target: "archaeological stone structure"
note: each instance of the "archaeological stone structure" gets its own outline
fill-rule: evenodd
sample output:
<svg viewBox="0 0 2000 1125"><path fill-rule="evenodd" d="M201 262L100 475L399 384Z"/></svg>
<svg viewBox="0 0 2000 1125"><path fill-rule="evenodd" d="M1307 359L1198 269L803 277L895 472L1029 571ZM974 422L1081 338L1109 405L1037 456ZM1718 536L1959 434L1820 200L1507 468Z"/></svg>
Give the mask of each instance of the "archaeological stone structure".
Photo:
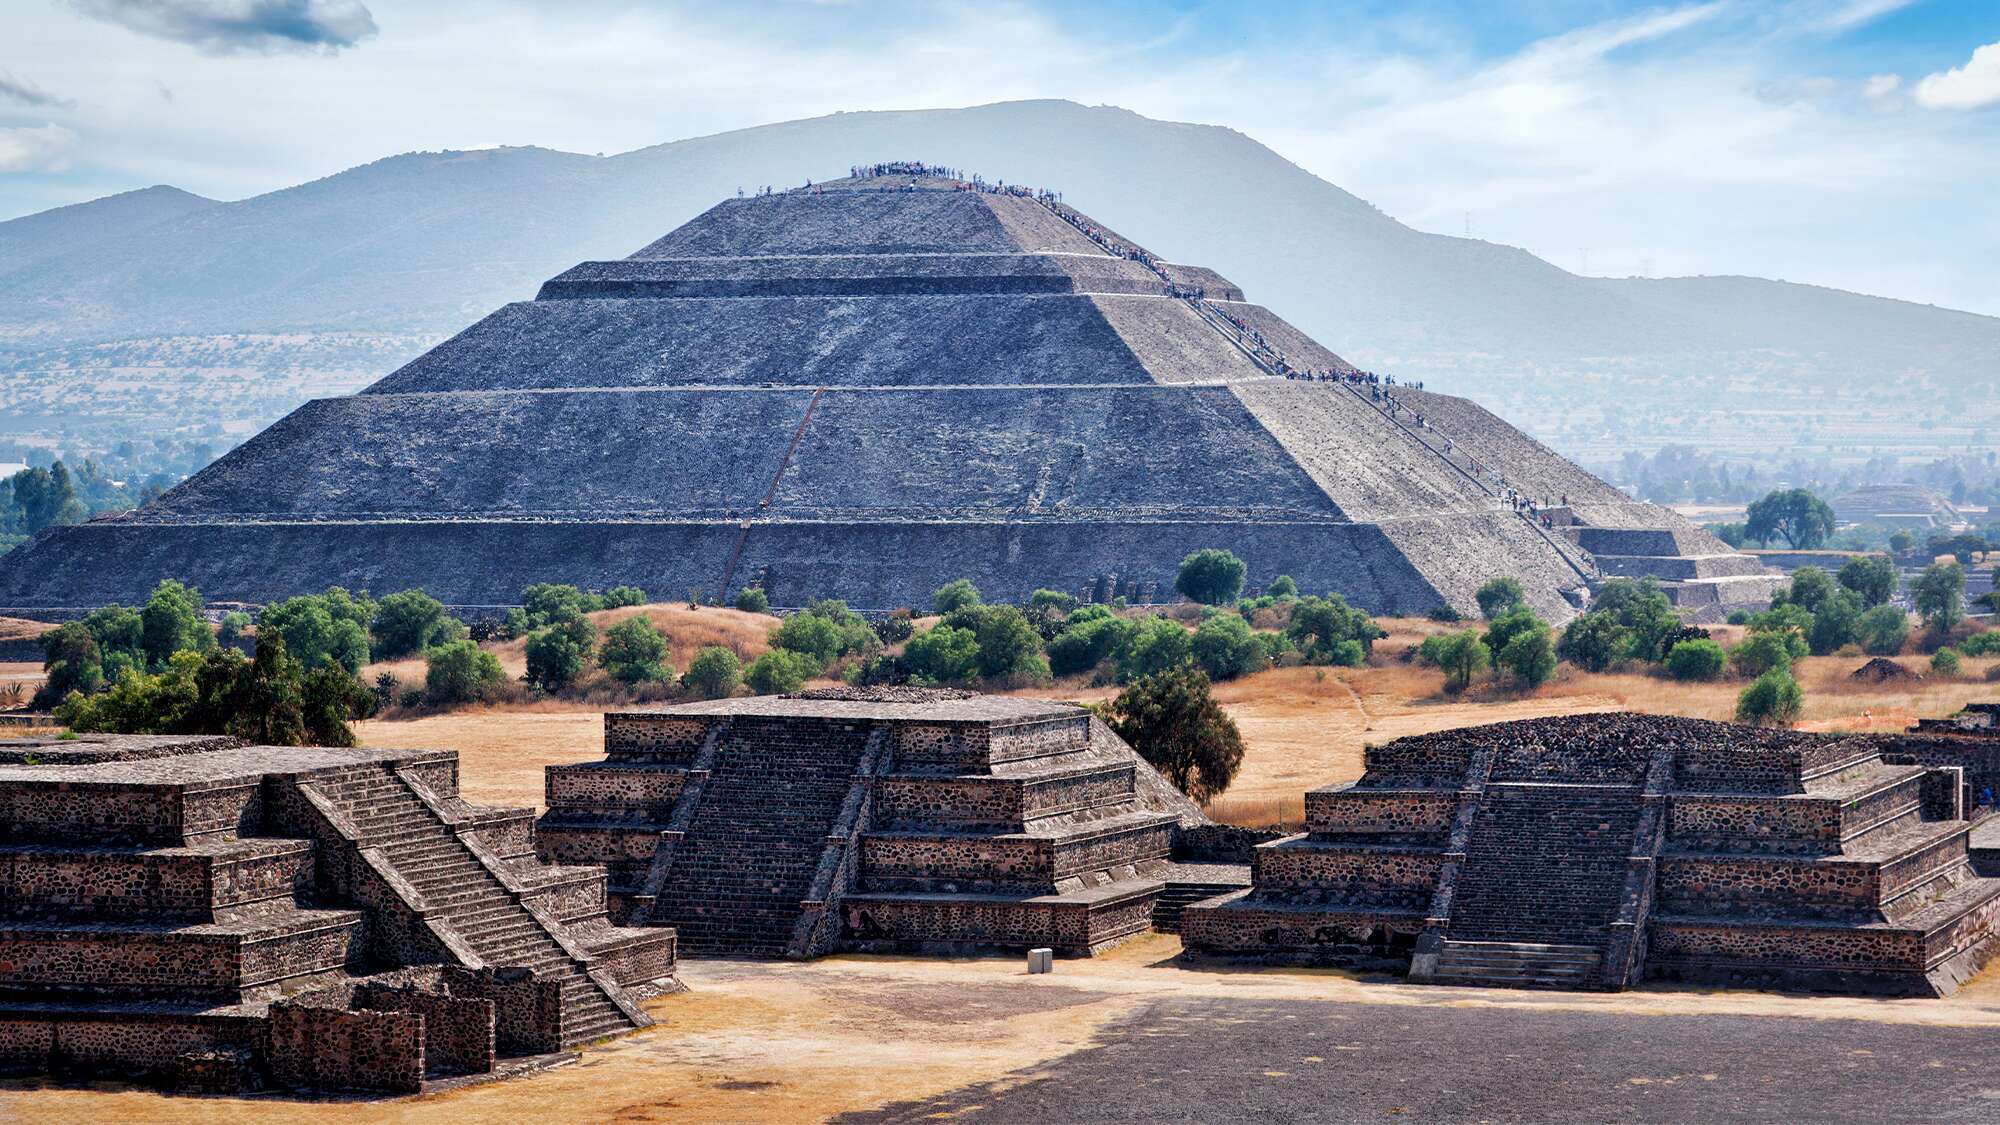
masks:
<svg viewBox="0 0 2000 1125"><path fill-rule="evenodd" d="M223 737L91 736L0 740L0 1071L100 1079L120 1075L197 1092L298 1088L406 1093L569 1061L569 1047L650 1024L637 1001L676 988L672 930L619 928L608 921L602 868L544 865L534 858L533 811L472 806L459 797L453 753L258 747Z"/></svg>
<svg viewBox="0 0 2000 1125"><path fill-rule="evenodd" d="M1206 819L1089 711L1074 705L933 689L877 688L828 690L607 714L604 761L547 768L547 805L536 834L540 855L552 863L601 865L609 872L612 913L624 926L671 925L689 954L808 957L838 950L944 951L1044 947L1083 956L1150 928L1163 908L1227 888L1204 884L1206 867L1172 861L1177 832L1207 827Z"/></svg>
<svg viewBox="0 0 2000 1125"><path fill-rule="evenodd" d="M1170 597L1177 562L1195 548L1226 547L1249 562L1253 585L1289 573L1306 591L1337 591L1371 613L1420 613L1446 602L1468 612L1478 584L1513 574L1544 617L1565 620L1605 576L1652 575L1693 615L1764 601L1780 579L1669 511L1625 497L1470 401L1368 377L1209 270L1166 262L1048 194L1000 188L917 166L897 166L804 189L728 200L624 260L582 262L356 395L310 402L156 501L132 512L49 531L0 561L0 607L22 614L140 599L159 578L185 579L212 599L261 603L338 584L381 591L420 586L455 606L503 605L543 580L725 597L754 582L784 607L831 595L868 611L918 604L943 582L969 576L990 598L1018 601L1044 586L1098 600Z"/></svg>
<svg viewBox="0 0 2000 1125"><path fill-rule="evenodd" d="M1252 888L1193 904L1185 910L1181 940L1197 956L1403 969L1414 982L1617 990L1645 979L1902 995L1950 993L1994 952L2000 888L1987 851L1972 849L1964 772L1941 747L1930 762L1917 761L1897 739L1791 733L1683 719L1613 714L1536 719L1409 738L1369 748L1360 781L1307 793L1307 832L1255 848Z"/></svg>

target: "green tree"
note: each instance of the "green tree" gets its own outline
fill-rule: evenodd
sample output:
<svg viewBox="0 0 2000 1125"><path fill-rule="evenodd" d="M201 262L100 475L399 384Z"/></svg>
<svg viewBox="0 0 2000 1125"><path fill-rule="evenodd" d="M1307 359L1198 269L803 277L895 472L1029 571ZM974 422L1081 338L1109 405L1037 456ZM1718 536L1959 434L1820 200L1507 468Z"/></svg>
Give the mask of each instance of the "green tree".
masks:
<svg viewBox="0 0 2000 1125"><path fill-rule="evenodd" d="M77 497L70 474L62 462L58 461L46 469L37 467L20 470L7 479L12 511L8 513L7 530L32 535L48 527L81 523L86 515L84 507Z"/></svg>
<svg viewBox="0 0 2000 1125"><path fill-rule="evenodd" d="M1749 678L1756 678L1774 670L1788 670L1794 661L1803 656L1807 650L1804 640L1793 630L1768 630L1753 632L1729 651L1730 662L1737 674Z"/></svg>
<svg viewBox="0 0 2000 1125"><path fill-rule="evenodd" d="M596 627L583 614L570 612L559 615L544 628L530 635L525 645L526 681L543 691L556 692L566 688L581 676L591 661L597 638Z"/></svg>
<svg viewBox="0 0 2000 1125"><path fill-rule="evenodd" d="M422 652L438 645L465 637L465 627L450 616L443 604L420 589L409 589L390 594L382 598L369 625L374 658L378 660L394 660Z"/></svg>
<svg viewBox="0 0 2000 1125"><path fill-rule="evenodd" d="M1789 728L1802 713L1802 692L1789 672L1781 668L1775 668L1760 676L1739 695L1735 718L1738 722Z"/></svg>
<svg viewBox="0 0 2000 1125"><path fill-rule="evenodd" d="M842 654L842 640L839 626L829 618L811 613L800 612L788 618L768 635L769 643L775 648L787 650L801 655L812 661L814 674L831 664Z"/></svg>
<svg viewBox="0 0 2000 1125"><path fill-rule="evenodd" d="M1964 569L1956 561L1949 563L1932 563L1911 585L1912 604L1920 618L1934 634L1943 635L1963 619Z"/></svg>
<svg viewBox="0 0 2000 1125"><path fill-rule="evenodd" d="M1681 626L1669 600L1653 578L1636 579L1621 577L1607 580L1592 599L1590 613L1585 615L1607 614L1625 630L1625 646L1620 657L1657 663L1663 656L1662 642L1668 634Z"/></svg>
<svg viewBox="0 0 2000 1125"><path fill-rule="evenodd" d="M1437 648L1436 657L1439 666L1446 674L1446 691L1454 693L1464 690L1470 683L1473 677L1490 665L1491 652L1477 630L1467 630L1447 635Z"/></svg>
<svg viewBox="0 0 2000 1125"><path fill-rule="evenodd" d="M1238 728L1213 699L1208 678L1197 668L1184 665L1134 680L1107 708L1107 725L1178 789L1197 802L1206 802L1225 791L1239 770L1245 749Z"/></svg>
<svg viewBox="0 0 2000 1125"><path fill-rule="evenodd" d="M1823 546L1833 533L1836 521L1832 510L1819 498L1804 488L1772 492L1749 505L1746 515L1746 536L1763 544L1781 536L1793 550L1806 550Z"/></svg>
<svg viewBox="0 0 2000 1125"><path fill-rule="evenodd" d="M480 648L468 639L447 642L426 651L425 699L434 705L449 706L479 701L489 698L504 683L505 673L495 655Z"/></svg>
<svg viewBox="0 0 2000 1125"><path fill-rule="evenodd" d="M1624 656L1631 646L1631 631L1621 624L1613 613L1592 612L1578 616L1565 628L1558 642L1557 653L1563 659L1590 673L1602 673Z"/></svg>
<svg viewBox="0 0 2000 1125"><path fill-rule="evenodd" d="M912 611L907 608L897 608L881 619L874 623L873 628L879 641L884 644L898 644L910 638L914 631L914 623Z"/></svg>
<svg viewBox="0 0 2000 1125"><path fill-rule="evenodd" d="M509 619L513 634L518 636L551 625L561 617L586 615L604 609L603 598L589 594L570 584L540 583L525 587L521 594L522 604L518 614L510 613Z"/></svg>
<svg viewBox="0 0 2000 1125"><path fill-rule="evenodd" d="M1859 624L1865 609L1861 595L1852 590L1841 588L1838 592L1821 603L1813 615L1812 625L1807 635L1811 652L1818 655L1827 655L1857 641L1859 634Z"/></svg>
<svg viewBox="0 0 2000 1125"><path fill-rule="evenodd" d="M1909 550L1916 545L1916 540L1913 534L1906 529L1898 529L1889 536L1889 546L1892 551L1899 553Z"/></svg>
<svg viewBox="0 0 2000 1125"><path fill-rule="evenodd" d="M752 692L759 695L785 694L798 691L814 672L810 658L800 654L781 649L772 649L759 657L750 667L745 678Z"/></svg>
<svg viewBox="0 0 2000 1125"><path fill-rule="evenodd" d="M1128 634L1115 655L1120 681L1128 681L1165 672L1188 663L1192 660L1192 640L1187 630L1170 619L1155 616L1145 618Z"/></svg>
<svg viewBox="0 0 2000 1125"><path fill-rule="evenodd" d="M1091 606L1078 611L1067 621L1064 629L1049 645L1048 658L1053 674L1061 676L1083 672L1096 667L1111 657L1114 652L1123 646L1136 628L1132 622L1112 616L1100 607ZM1099 615L1087 616L1093 611L1102 611Z"/></svg>
<svg viewBox="0 0 2000 1125"><path fill-rule="evenodd" d="M1300 595L1296 582L1289 576L1281 574L1266 587L1265 595L1281 601L1295 599Z"/></svg>
<svg viewBox="0 0 2000 1125"><path fill-rule="evenodd" d="M1247 565L1227 549L1207 548L1190 553L1181 562L1175 582L1175 590L1194 601L1209 605L1224 605L1235 601L1242 589L1247 572Z"/></svg>
<svg viewBox="0 0 2000 1125"><path fill-rule="evenodd" d="M1838 587L1832 576L1822 568L1814 566L1804 566L1794 572L1788 587L1779 591L1773 598L1773 607L1789 604L1798 606L1809 613L1818 613L1822 605L1836 594Z"/></svg>
<svg viewBox="0 0 2000 1125"><path fill-rule="evenodd" d="M82 623L96 643L100 653L108 660L116 656L123 656L130 665L143 666L146 662L143 619L139 611L114 603L94 610L82 619ZM241 613L233 615L242 618Z"/></svg>
<svg viewBox="0 0 2000 1125"><path fill-rule="evenodd" d="M1518 626L1505 632L1505 643L1496 649L1489 648L1490 656L1497 669L1503 670L1523 687L1532 688L1547 682L1554 674L1557 664L1550 627L1523 608L1504 614L1502 620L1515 620Z"/></svg>
<svg viewBox="0 0 2000 1125"><path fill-rule="evenodd" d="M300 684L301 706L306 745L349 747L357 744L349 721L364 718L373 711L375 696L360 681L339 666L326 664L306 674Z"/></svg>
<svg viewBox="0 0 2000 1125"><path fill-rule="evenodd" d="M1722 646L1713 640L1696 638L1677 642L1669 652L1665 664L1666 670L1675 680L1690 681L1708 681L1720 678L1725 670L1727 658Z"/></svg>
<svg viewBox="0 0 2000 1125"><path fill-rule="evenodd" d="M766 614L770 613L770 603L767 593L759 586L748 586L740 591L734 603L734 608L745 613Z"/></svg>
<svg viewBox="0 0 2000 1125"><path fill-rule="evenodd" d="M1329 594L1325 598L1305 597L1293 604L1289 623L1286 630L1287 639L1298 649L1306 663L1358 666L1365 662L1374 641L1385 634L1362 611L1352 608L1338 594Z"/></svg>
<svg viewBox="0 0 2000 1125"><path fill-rule="evenodd" d="M1931 670L1935 675L1951 678L1959 676L1962 670L1962 663L1959 653L1950 647L1944 647L1933 654L1930 663Z"/></svg>
<svg viewBox="0 0 2000 1125"><path fill-rule="evenodd" d="M647 602L647 593L641 588L629 585L612 586L602 597L603 608L622 608L642 605Z"/></svg>
<svg viewBox="0 0 2000 1125"><path fill-rule="evenodd" d="M174 653L182 650L203 651L214 646L213 635L201 615L203 604L198 591L176 580L168 579L157 584L141 612L143 648L149 667L162 668Z"/></svg>
<svg viewBox="0 0 2000 1125"><path fill-rule="evenodd" d="M978 670L979 649L977 637L973 631L940 623L912 638L904 650L904 662L914 674L935 683L949 683L970 679Z"/></svg>
<svg viewBox="0 0 2000 1125"><path fill-rule="evenodd" d="M1264 646L1241 617L1227 614L1216 614L1203 621L1194 632L1191 643L1192 659L1213 681L1229 680L1253 673L1269 666L1270 658Z"/></svg>
<svg viewBox="0 0 2000 1125"><path fill-rule="evenodd" d="M252 624L252 618L246 613L239 611L230 611L224 615L217 630L217 640L220 645L234 647L242 641Z"/></svg>
<svg viewBox="0 0 2000 1125"><path fill-rule="evenodd" d="M246 672L240 691L240 706L230 723L228 732L253 744L277 746L306 745L309 736L304 713L304 699L301 684L304 669L286 651L283 633L276 630L266 633L260 630L255 653Z"/></svg>
<svg viewBox="0 0 2000 1125"><path fill-rule="evenodd" d="M1893 598L1897 587L1897 572L1890 560L1880 555L1868 555L1852 558L1841 567L1836 578L1839 584L1860 596L1866 609L1886 604Z"/></svg>
<svg viewBox="0 0 2000 1125"><path fill-rule="evenodd" d="M1526 605L1526 595L1521 583L1514 578L1502 576L1491 579L1478 588L1474 596L1484 617L1492 619Z"/></svg>
<svg viewBox="0 0 2000 1125"><path fill-rule="evenodd" d="M1006 605L980 605L964 607L947 616L942 624L968 630L974 634L978 648L977 666L979 675L986 677L1021 676L1031 678L1047 678L1048 666L1042 655L1043 643L1040 634L1020 609Z"/></svg>
<svg viewBox="0 0 2000 1125"><path fill-rule="evenodd" d="M1899 654L1907 643L1910 629L1908 616L1900 609L1892 605L1880 605L1866 611L1857 623L1857 634L1865 652L1871 655L1889 656Z"/></svg>
<svg viewBox="0 0 2000 1125"><path fill-rule="evenodd" d="M270 632L283 633L287 652L309 671L328 664L342 668L354 676L369 658L368 628L378 615L378 605L363 592L358 598L341 587L331 587L324 594L297 596L265 607L257 624L260 636Z"/></svg>
<svg viewBox="0 0 2000 1125"><path fill-rule="evenodd" d="M934 591L932 598L933 612L939 615L945 615L965 607L982 603L979 591L969 579L961 578L947 583Z"/></svg>
<svg viewBox="0 0 2000 1125"><path fill-rule="evenodd" d="M38 708L51 707L75 693L88 696L102 690L106 682L101 651L87 626L82 621L70 621L44 632L39 639L44 655L43 667L46 678L31 704Z"/></svg>
<svg viewBox="0 0 2000 1125"><path fill-rule="evenodd" d="M704 699L724 698L733 693L740 682L742 668L739 658L730 649L720 646L705 646L697 651L691 659L687 672L682 677L682 686Z"/></svg>
<svg viewBox="0 0 2000 1125"><path fill-rule="evenodd" d="M626 684L671 681L676 672L668 660L669 649L668 638L642 615L636 615L615 623L606 629L598 658L600 664L612 678Z"/></svg>

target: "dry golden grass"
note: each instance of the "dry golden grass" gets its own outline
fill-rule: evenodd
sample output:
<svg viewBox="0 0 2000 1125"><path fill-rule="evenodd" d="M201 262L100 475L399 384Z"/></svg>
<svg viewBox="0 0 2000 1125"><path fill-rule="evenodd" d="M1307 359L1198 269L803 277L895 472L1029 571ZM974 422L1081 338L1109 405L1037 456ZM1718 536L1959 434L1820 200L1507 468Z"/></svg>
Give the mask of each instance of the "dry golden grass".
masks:
<svg viewBox="0 0 2000 1125"><path fill-rule="evenodd" d="M36 639L53 627L51 623L7 617L0 617L0 640L9 640Z"/></svg>

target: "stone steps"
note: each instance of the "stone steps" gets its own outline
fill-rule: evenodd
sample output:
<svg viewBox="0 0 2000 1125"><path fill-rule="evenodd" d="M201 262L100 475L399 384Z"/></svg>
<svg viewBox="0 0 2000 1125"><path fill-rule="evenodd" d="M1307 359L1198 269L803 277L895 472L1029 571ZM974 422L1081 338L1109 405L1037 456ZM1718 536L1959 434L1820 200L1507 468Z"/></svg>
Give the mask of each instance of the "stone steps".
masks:
<svg viewBox="0 0 2000 1125"><path fill-rule="evenodd" d="M1483 942L1446 940L1440 949L1434 977L1434 983L1499 987L1575 989L1595 988L1602 963L1602 952L1595 946L1521 942Z"/></svg>
<svg viewBox="0 0 2000 1125"><path fill-rule="evenodd" d="M1476 814L1450 915L1449 932L1455 939L1560 944L1600 944L1623 896L1640 805L1637 790L1618 787L1516 784L1490 786Z"/></svg>

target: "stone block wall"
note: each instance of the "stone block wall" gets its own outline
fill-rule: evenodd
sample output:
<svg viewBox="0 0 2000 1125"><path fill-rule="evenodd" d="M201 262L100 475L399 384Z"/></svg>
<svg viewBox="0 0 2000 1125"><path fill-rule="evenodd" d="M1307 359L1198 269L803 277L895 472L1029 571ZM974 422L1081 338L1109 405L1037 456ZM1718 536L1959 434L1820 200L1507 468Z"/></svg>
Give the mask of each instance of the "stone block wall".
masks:
<svg viewBox="0 0 2000 1125"><path fill-rule="evenodd" d="M267 1067L275 1084L289 1087L336 1090L369 1090L390 1093L414 1093L421 1090L426 1068L424 1015L410 1011L357 1011L303 1001L279 1001L271 1005L268 1017Z"/></svg>
<svg viewBox="0 0 2000 1125"><path fill-rule="evenodd" d="M687 764L706 738L711 721L705 718L667 718L641 713L608 713L605 717L604 739L607 756L614 761L640 760L661 763Z"/></svg>
<svg viewBox="0 0 2000 1125"><path fill-rule="evenodd" d="M532 971L520 968L480 969L447 966L442 969L442 978L452 996L488 1000L493 1006L495 1048L502 1055L534 1055L562 1049L562 992L560 982L538 979Z"/></svg>
<svg viewBox="0 0 2000 1125"><path fill-rule="evenodd" d="M407 1012L422 1015L424 1055L427 1072L451 1076L492 1072L496 1061L496 1005L492 999L461 997L411 986L400 986L383 983L366 983L356 989L352 1007L357 1010Z"/></svg>

